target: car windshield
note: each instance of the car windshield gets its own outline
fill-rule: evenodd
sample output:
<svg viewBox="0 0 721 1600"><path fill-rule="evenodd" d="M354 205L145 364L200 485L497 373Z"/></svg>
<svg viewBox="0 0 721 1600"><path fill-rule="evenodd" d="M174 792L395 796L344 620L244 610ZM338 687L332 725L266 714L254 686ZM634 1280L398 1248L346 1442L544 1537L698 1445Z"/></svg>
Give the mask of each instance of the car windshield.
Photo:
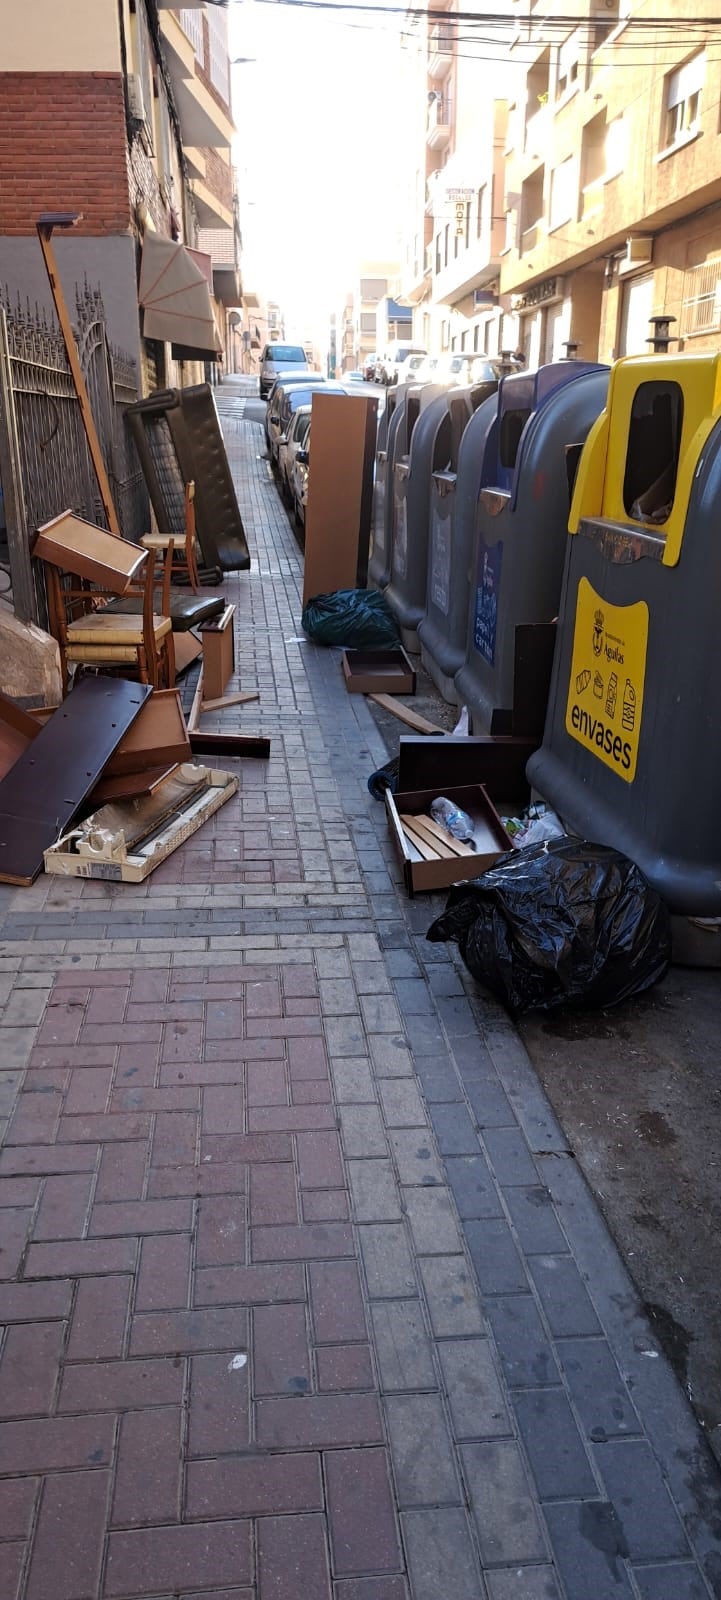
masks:
<svg viewBox="0 0 721 1600"><path fill-rule="evenodd" d="M305 352L301 347L289 345L274 345L268 353L268 359L277 364L307 364Z"/></svg>

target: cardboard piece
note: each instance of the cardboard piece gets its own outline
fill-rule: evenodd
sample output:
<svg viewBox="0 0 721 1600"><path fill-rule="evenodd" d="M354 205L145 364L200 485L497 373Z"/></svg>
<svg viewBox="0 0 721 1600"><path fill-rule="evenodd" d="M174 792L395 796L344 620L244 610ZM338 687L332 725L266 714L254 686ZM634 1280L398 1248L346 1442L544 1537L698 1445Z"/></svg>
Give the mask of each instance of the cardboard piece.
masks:
<svg viewBox="0 0 721 1600"><path fill-rule="evenodd" d="M406 890L412 898L416 892L443 889L463 880L477 878L503 854L512 849L513 845L483 785L470 785L393 793L386 789L385 801L392 842L402 866ZM469 815L474 829L474 848L458 851L458 843L449 836L438 838L428 825L431 802L441 794L453 801Z"/></svg>
<svg viewBox="0 0 721 1600"><path fill-rule="evenodd" d="M322 389L313 392L310 444L311 467L308 483L308 500L305 519L305 551L303 604L316 595L365 586L367 580L377 408L376 397L323 393Z"/></svg>
<svg viewBox="0 0 721 1600"><path fill-rule="evenodd" d="M79 843L76 830L66 835L45 852L45 871L51 874L137 883L144 881L156 867L203 825L238 790L238 779L230 773L195 767L177 768L150 797L148 803L132 801L108 808L88 819L84 826L85 842ZM164 791L172 787L175 791L163 814ZM138 836L134 843L127 843L134 831Z"/></svg>
<svg viewBox="0 0 721 1600"><path fill-rule="evenodd" d="M342 656L342 666L347 692L352 693L381 693L411 695L416 693L416 674L408 656L401 647L397 649L380 650L345 649Z"/></svg>

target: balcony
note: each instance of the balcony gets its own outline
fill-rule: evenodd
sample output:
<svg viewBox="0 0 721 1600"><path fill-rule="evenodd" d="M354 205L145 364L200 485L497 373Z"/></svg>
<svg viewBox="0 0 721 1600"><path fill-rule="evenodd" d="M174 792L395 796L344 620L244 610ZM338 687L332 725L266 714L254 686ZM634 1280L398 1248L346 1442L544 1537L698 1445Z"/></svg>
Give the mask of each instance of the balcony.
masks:
<svg viewBox="0 0 721 1600"><path fill-rule="evenodd" d="M167 66L170 74L180 122L183 143L192 147L217 148L229 146L234 136L235 128L229 113L222 107L197 76L195 47L181 26L177 15L172 10L163 10L161 17L161 29Z"/></svg>
<svg viewBox="0 0 721 1600"><path fill-rule="evenodd" d="M427 125L427 143L430 148L436 150L443 150L447 148L451 137L451 111L449 97L439 95L430 103Z"/></svg>
<svg viewBox="0 0 721 1600"><path fill-rule="evenodd" d="M450 70L453 59L453 41L450 28L446 25L437 25L432 28L429 36L427 70L429 78L436 82L444 81Z"/></svg>
<svg viewBox="0 0 721 1600"><path fill-rule="evenodd" d="M538 159L547 148L550 128L550 109L547 103L543 103L540 107L526 122L524 144L524 153L534 159Z"/></svg>

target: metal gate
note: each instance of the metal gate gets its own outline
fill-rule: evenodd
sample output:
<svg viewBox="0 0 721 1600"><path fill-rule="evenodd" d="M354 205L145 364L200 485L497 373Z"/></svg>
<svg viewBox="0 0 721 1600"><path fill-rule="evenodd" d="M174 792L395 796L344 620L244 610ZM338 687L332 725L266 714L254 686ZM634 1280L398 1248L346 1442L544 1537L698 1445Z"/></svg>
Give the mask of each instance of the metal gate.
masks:
<svg viewBox="0 0 721 1600"><path fill-rule="evenodd" d="M12 304L0 285L0 599L13 604L16 615L23 621L45 621L45 601L40 574L33 568L29 551L34 528L68 508L89 520L105 526L105 519L61 334L54 319L36 306ZM149 525L147 496L133 443L124 422L124 408L137 398L137 371L132 358L113 348L108 341L101 293L85 284L76 290L76 335L80 357L121 528L125 537L136 541Z"/></svg>

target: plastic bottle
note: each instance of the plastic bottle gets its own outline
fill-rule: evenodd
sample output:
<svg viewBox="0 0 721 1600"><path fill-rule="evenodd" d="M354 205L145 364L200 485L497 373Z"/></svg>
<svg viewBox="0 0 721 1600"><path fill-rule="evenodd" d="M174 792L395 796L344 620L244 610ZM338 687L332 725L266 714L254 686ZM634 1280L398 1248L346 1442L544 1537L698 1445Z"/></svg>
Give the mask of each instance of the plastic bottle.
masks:
<svg viewBox="0 0 721 1600"><path fill-rule="evenodd" d="M469 816L446 797L440 796L433 800L430 807L430 814L434 821L461 843L473 844L475 840L473 825Z"/></svg>

